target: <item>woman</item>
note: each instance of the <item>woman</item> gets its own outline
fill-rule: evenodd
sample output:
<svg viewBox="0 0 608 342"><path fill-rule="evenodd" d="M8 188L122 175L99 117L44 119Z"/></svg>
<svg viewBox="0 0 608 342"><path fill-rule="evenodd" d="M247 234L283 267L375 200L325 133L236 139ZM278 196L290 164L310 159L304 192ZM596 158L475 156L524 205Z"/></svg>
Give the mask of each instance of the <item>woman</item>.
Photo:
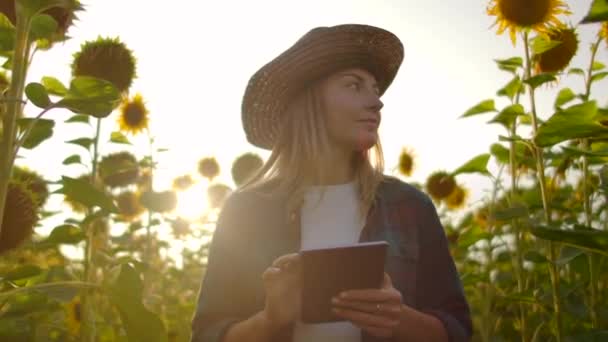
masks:
<svg viewBox="0 0 608 342"><path fill-rule="evenodd" d="M383 163L378 131L382 103L380 98L392 82L403 60L403 46L396 36L382 29L365 25L340 25L313 29L288 49L253 75L246 89L242 105L243 125L248 141L259 147L272 150L271 156L259 172L227 201L219 218L210 251L208 266L201 286L197 310L192 323L192 341L363 341L468 341L472 331L468 305L433 203L426 195L412 186L382 174ZM300 320L299 261L297 253L300 249L377 240L390 242L382 288L351 291L333 301L334 313L343 321L323 324L305 324Z"/></svg>

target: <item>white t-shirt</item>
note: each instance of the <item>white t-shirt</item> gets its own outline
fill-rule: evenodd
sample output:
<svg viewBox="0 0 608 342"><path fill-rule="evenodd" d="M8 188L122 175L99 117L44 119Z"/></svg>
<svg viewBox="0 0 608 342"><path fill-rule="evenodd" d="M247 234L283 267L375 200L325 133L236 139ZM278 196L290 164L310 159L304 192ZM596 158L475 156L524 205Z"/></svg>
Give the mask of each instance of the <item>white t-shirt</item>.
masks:
<svg viewBox="0 0 608 342"><path fill-rule="evenodd" d="M322 200L318 201L321 195L322 186L313 186L307 191L301 213L301 248L319 248L348 243L354 243L358 241L360 233L365 222L359 213L358 195L355 182L343 184L326 186ZM305 324L299 321L295 325L293 342L307 342L311 341L320 342L360 342L361 336L361 329L348 322L338 322L318 324Z"/></svg>

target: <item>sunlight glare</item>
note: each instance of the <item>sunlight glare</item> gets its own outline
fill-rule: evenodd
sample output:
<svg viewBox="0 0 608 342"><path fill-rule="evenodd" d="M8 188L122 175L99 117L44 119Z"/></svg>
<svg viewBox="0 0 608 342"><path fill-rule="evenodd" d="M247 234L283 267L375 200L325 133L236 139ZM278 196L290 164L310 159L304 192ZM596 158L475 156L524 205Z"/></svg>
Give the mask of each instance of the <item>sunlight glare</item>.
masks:
<svg viewBox="0 0 608 342"><path fill-rule="evenodd" d="M208 209L208 203L206 187L204 184L196 183L186 190L177 193L178 201L175 213L184 219L193 220L199 219Z"/></svg>

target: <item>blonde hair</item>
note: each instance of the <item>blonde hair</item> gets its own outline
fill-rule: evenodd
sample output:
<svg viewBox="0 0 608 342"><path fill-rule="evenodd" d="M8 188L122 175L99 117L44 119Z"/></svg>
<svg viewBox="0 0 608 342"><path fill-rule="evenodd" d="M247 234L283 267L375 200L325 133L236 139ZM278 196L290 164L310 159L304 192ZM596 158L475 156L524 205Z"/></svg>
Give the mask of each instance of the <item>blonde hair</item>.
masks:
<svg viewBox="0 0 608 342"><path fill-rule="evenodd" d="M327 176L328 167L332 162L330 158L330 145L323 99L317 84L307 88L296 97L284 113L279 136L268 159L260 169L242 185L239 191L256 190L271 182L276 182L278 186L272 187L271 196L276 191L287 194L287 216L295 213L301 208L307 188L312 185L323 184ZM364 219L374 201L376 190L383 178L384 162L381 145L379 140L371 149L354 154L352 162L355 176L355 183L358 187L360 203L360 213Z"/></svg>

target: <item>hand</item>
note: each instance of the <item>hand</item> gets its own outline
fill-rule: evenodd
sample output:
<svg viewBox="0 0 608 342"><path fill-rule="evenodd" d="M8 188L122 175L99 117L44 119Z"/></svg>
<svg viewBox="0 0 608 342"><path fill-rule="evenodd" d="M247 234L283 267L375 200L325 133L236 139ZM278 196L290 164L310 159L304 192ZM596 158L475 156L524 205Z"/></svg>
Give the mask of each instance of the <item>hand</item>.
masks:
<svg viewBox="0 0 608 342"><path fill-rule="evenodd" d="M300 256L296 253L281 256L273 261L272 265L266 269L262 276L266 294L266 301L263 313L265 317L275 328L279 328L299 318L301 309L301 290L300 281L301 277L300 264Z"/></svg>
<svg viewBox="0 0 608 342"><path fill-rule="evenodd" d="M343 292L346 296L335 297L332 301L333 307L333 311L337 316L348 320L358 327L370 334L377 337L390 337L394 336L396 327L399 326L402 312L402 296L400 292L393 287L391 280L388 274L384 273L384 278L383 283L380 289L374 289L352 290Z"/></svg>

